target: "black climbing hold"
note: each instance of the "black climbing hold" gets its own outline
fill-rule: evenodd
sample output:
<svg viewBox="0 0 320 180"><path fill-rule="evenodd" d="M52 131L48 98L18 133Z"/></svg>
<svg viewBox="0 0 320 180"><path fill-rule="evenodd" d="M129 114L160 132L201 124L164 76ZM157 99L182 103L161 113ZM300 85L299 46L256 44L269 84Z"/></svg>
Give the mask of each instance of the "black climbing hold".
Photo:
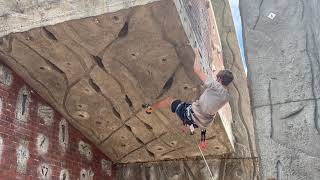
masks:
<svg viewBox="0 0 320 180"><path fill-rule="evenodd" d="M144 122L145 127L150 130L154 129L149 125L150 124L145 123Z"/></svg>
<svg viewBox="0 0 320 180"><path fill-rule="evenodd" d="M124 26L122 28L118 34L118 37L122 38L123 37L127 36L128 32L128 22L125 22Z"/></svg>
<svg viewBox="0 0 320 180"><path fill-rule="evenodd" d="M92 55L93 58L97 64L100 68L105 69L105 67L103 63L101 58L98 56L96 56Z"/></svg>
<svg viewBox="0 0 320 180"><path fill-rule="evenodd" d="M58 40L53 33L48 30L47 28L43 27L44 32L45 32L47 37L50 39L54 41L58 41Z"/></svg>
<svg viewBox="0 0 320 180"><path fill-rule="evenodd" d="M113 20L118 21L119 19L119 17L117 16L113 16Z"/></svg>
<svg viewBox="0 0 320 180"><path fill-rule="evenodd" d="M101 93L101 90L99 86L91 79L89 79L89 84L95 91L99 93L100 91Z"/></svg>
<svg viewBox="0 0 320 180"><path fill-rule="evenodd" d="M133 107L133 104L131 100L128 96L129 95L125 95L125 99L126 103L130 106L128 107Z"/></svg>
<svg viewBox="0 0 320 180"><path fill-rule="evenodd" d="M131 133L132 131L132 130L130 126L126 125L125 126Z"/></svg>
<svg viewBox="0 0 320 180"><path fill-rule="evenodd" d="M121 116L119 112L113 107L112 111L113 109L113 114L119 119L121 119Z"/></svg>

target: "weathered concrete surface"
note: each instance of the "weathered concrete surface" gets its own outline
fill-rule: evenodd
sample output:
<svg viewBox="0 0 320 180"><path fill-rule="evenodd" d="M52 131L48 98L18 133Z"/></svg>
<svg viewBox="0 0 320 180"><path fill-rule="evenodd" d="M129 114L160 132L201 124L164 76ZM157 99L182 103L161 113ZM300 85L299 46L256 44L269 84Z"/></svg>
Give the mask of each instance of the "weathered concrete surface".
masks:
<svg viewBox="0 0 320 180"><path fill-rule="evenodd" d="M208 170L203 160L186 160L184 161L168 161L159 163L145 164L130 164L122 166L118 168L117 175L117 179L125 180L134 179L159 180L211 180ZM229 160L212 159L207 162L212 172L214 179L233 180L237 179L242 180L248 180L252 178L251 174L253 169L243 167L249 167L252 163L250 159L239 159Z"/></svg>
<svg viewBox="0 0 320 180"><path fill-rule="evenodd" d="M262 179L274 178L284 180L313 180L320 179L320 145L319 112L320 82L319 43L320 38L319 33L320 25L318 22L320 15L320 1L296 0L259 1L253 0L240 0L242 19L244 24L245 36L245 43L247 52L248 72L253 107L252 108L256 124L257 138L259 153L261 159Z"/></svg>
<svg viewBox="0 0 320 180"><path fill-rule="evenodd" d="M259 174L258 163L255 140L254 124L250 107L250 99L246 75L243 66L239 47L232 17L229 0L212 0L212 3L221 40L225 68L231 70L235 75L233 83L229 86L229 91L231 94L230 105L232 108L232 117L233 121L232 126L232 130L234 137L235 152L231 158L236 158L247 159L246 163L240 164L239 165L238 169L247 169L233 178L246 179L257 179ZM234 163L239 163L236 159ZM233 159L228 160L232 163Z"/></svg>
<svg viewBox="0 0 320 180"><path fill-rule="evenodd" d="M148 4L157 0L88 0L19 0L0 0L0 20L1 24L0 29L0 37L8 34L12 32L21 32L29 30L33 28L56 24L70 20L84 18L88 17L95 16L107 13L115 12L122 9L127 9L134 6Z"/></svg>
<svg viewBox="0 0 320 180"><path fill-rule="evenodd" d="M235 75L234 83L230 86L229 91L231 95L230 104L232 111L233 123L231 124L235 142L235 153L229 156L222 157L207 157L208 163L212 172L216 180L250 180L259 179L259 172L257 155L255 145L255 141L253 120L250 107L250 99L246 81L246 77L241 59L240 51L237 40L232 18L231 11L228 0L213 0L212 3L216 19L217 25L212 28L219 29L219 32L222 46L223 60L225 68L232 70ZM147 179L159 180L163 179L182 180L198 180L211 179L208 171L202 160L195 160L193 161L173 161L158 163L151 163L122 165L118 165L117 170L117 179L121 180L132 179ZM219 47L215 47L214 51L219 51Z"/></svg>
<svg viewBox="0 0 320 180"><path fill-rule="evenodd" d="M0 50L0 58L23 78L40 94L59 111L76 127L98 146L109 157L116 162L140 162L182 158L199 156L200 154L194 143L199 141L200 136L190 136L186 134L182 134L180 129L181 123L173 113L168 110L158 111L151 115L146 115L141 106L143 102L151 103L167 95L175 96L184 100L194 100L199 95L200 87L192 72L194 54L185 34L174 2L169 0L163 0L157 2L95 17L65 22L57 25L38 28L22 33L11 34L1 39ZM205 154L219 156L233 152L230 130L226 130L226 122L217 119L215 124L209 130L209 146Z"/></svg>
<svg viewBox="0 0 320 180"><path fill-rule="evenodd" d="M117 171L117 179L121 179L125 180L130 179L146 179L159 180L163 179L168 180L184 180L207 179L212 179L208 175L208 171L204 161L188 160L190 161L179 161L167 162L148 164L132 164L126 165ZM207 164L212 168L212 172L215 179L218 179L219 175L220 160L213 160Z"/></svg>

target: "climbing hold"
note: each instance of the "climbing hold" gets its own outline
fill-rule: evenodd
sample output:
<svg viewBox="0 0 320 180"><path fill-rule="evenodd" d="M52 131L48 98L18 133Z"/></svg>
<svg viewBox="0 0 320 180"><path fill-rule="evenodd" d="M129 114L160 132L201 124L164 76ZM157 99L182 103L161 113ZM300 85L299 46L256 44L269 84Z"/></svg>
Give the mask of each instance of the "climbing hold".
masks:
<svg viewBox="0 0 320 180"><path fill-rule="evenodd" d="M129 25L128 22L125 22L124 26L122 28L118 34L118 37L122 38L126 36L127 36L129 27L127 26Z"/></svg>
<svg viewBox="0 0 320 180"><path fill-rule="evenodd" d="M148 104L142 104L142 108L147 109L144 111L148 114L151 114L153 110L152 106Z"/></svg>

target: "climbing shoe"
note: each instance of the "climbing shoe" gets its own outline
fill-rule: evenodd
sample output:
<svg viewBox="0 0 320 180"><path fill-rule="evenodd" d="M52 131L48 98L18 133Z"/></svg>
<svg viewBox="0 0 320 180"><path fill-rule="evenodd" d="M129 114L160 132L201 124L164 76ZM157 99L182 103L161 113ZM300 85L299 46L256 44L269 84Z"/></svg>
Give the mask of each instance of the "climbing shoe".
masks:
<svg viewBox="0 0 320 180"><path fill-rule="evenodd" d="M201 150L205 150L207 146L206 135L206 129L202 129L201 132L200 146Z"/></svg>

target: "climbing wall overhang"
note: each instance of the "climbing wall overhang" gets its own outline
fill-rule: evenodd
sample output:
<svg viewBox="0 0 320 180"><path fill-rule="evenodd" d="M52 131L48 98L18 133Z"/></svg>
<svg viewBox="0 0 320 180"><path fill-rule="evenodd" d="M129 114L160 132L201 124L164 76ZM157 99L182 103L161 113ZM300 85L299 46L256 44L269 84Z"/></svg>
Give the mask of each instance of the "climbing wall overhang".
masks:
<svg viewBox="0 0 320 180"><path fill-rule="evenodd" d="M7 64L78 129L102 150L109 157L114 161L121 163L154 161L194 157L201 156L195 143L199 141L199 134L192 136L181 132L181 121L168 109L157 111L150 115L145 114L141 107L142 103L151 103L169 95L188 101L196 100L202 89L201 85L193 72L193 60L194 56L192 47L199 47L202 57L201 63L205 72L209 75L210 69L217 70L223 68L220 42L210 1L200 1L196 0L182 1L162 0L139 6L131 7L138 4L127 4L121 8L115 9L116 12L106 11L102 15L92 14L97 16L67 21L54 25L38 27L25 32L9 34L0 40L0 60ZM208 147L204 155L221 156L233 152L230 110L228 104L220 111L214 124L208 131ZM8 16L7 22L13 18L21 18L13 16ZM11 27L12 32L17 30Z"/></svg>

